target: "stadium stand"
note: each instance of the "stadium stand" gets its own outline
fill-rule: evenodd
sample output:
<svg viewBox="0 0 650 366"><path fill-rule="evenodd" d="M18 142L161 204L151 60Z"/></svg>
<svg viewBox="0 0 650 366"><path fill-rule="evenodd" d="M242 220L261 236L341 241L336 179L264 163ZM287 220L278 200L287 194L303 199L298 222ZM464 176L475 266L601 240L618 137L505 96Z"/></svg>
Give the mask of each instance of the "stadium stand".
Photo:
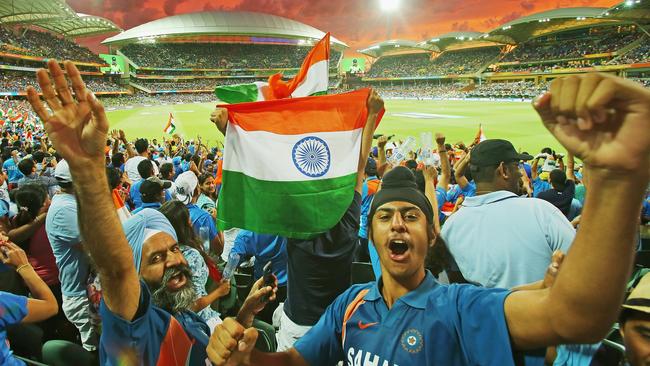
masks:
<svg viewBox="0 0 650 366"><path fill-rule="evenodd" d="M0 51L3 52L29 56L36 56L61 59L67 59L84 62L105 63L97 55L91 52L88 48L80 46L72 41L45 32L27 29L17 34L6 28L0 26Z"/></svg>
<svg viewBox="0 0 650 366"><path fill-rule="evenodd" d="M311 47L246 44L224 44L191 43L187 44L129 44L120 51L131 59L135 64L141 67L162 68L172 67L177 68L223 69L244 69L249 68L262 69L285 68L298 68ZM338 60L340 52L334 51L330 57L334 60Z"/></svg>

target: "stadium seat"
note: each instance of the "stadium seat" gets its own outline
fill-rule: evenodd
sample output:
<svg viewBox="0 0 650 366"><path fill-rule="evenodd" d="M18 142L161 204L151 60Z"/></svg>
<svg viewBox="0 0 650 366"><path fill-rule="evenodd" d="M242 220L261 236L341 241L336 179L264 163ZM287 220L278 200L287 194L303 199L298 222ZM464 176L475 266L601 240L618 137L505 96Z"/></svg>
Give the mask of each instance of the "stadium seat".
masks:
<svg viewBox="0 0 650 366"><path fill-rule="evenodd" d="M275 333L276 332L275 328L271 325L258 319L254 319L253 326L258 330L259 334L255 347L257 349L263 352L275 352L277 349L277 341Z"/></svg>
<svg viewBox="0 0 650 366"><path fill-rule="evenodd" d="M253 283L253 279L252 275L241 273L235 273L234 276L236 284L237 291L237 295L240 305L246 299L252 287Z"/></svg>
<svg viewBox="0 0 650 366"><path fill-rule="evenodd" d="M642 250L638 252L637 252L636 256L635 263L643 267L650 267L650 250Z"/></svg>

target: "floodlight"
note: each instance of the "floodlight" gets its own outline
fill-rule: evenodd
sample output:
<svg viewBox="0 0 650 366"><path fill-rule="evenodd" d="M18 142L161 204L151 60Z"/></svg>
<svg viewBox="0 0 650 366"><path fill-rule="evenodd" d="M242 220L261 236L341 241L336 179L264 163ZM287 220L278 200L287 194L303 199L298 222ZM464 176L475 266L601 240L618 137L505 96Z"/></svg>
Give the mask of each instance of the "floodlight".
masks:
<svg viewBox="0 0 650 366"><path fill-rule="evenodd" d="M380 9L383 11L388 12L396 11L399 7L400 3L400 0L379 0Z"/></svg>

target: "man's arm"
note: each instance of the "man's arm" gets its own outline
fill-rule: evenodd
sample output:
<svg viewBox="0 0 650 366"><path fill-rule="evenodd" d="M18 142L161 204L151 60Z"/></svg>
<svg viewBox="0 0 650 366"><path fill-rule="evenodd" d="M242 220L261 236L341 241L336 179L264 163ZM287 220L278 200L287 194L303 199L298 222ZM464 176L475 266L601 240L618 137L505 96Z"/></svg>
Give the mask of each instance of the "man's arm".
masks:
<svg viewBox="0 0 650 366"><path fill-rule="evenodd" d="M31 222L25 225L10 230L7 234L9 240L15 243L23 243L33 235L39 227L44 224L46 219L47 213L41 213Z"/></svg>
<svg viewBox="0 0 650 366"><path fill-rule="evenodd" d="M211 113L210 120L213 124L214 123L218 130L225 136L227 128L228 118L228 111L224 108L217 108Z"/></svg>
<svg viewBox="0 0 650 366"><path fill-rule="evenodd" d="M428 199L433 209L433 220L435 232L436 234L440 233L440 223L439 216L438 203L436 194L435 189L435 185L434 181L437 174L436 168L432 166L425 166L423 173L425 180L425 195Z"/></svg>
<svg viewBox="0 0 650 366"><path fill-rule="evenodd" d="M534 105L546 127L568 151L582 159L590 174L590 182L581 219L581 226L552 289L516 292L507 297L505 304L505 316L515 348L524 349L563 343L592 343L600 340L607 334L618 315L634 257L635 237L641 202L650 177L650 92L634 83L609 75L588 74L553 80L550 92L537 99ZM622 161L618 158L623 155L631 158Z"/></svg>
<svg viewBox="0 0 650 366"><path fill-rule="evenodd" d="M457 183L463 190L469 183L468 179L464 175L466 169L469 163L470 157L471 152L468 152L455 166L454 175Z"/></svg>
<svg viewBox="0 0 650 366"><path fill-rule="evenodd" d="M538 155L539 156L534 157L533 162L531 166L531 178L533 181L537 179L539 175L538 172L538 167L539 159L542 158Z"/></svg>
<svg viewBox="0 0 650 366"><path fill-rule="evenodd" d="M137 155L135 151L132 146L127 139L123 130L118 130L120 140L122 141L125 146L127 155L127 159L133 157Z"/></svg>
<svg viewBox="0 0 650 366"><path fill-rule="evenodd" d="M436 133L437 150L440 157L441 169L441 173L439 177L438 183L438 187L442 187L447 192L451 176L451 166L447 152L445 144L445 138L444 134L440 133Z"/></svg>
<svg viewBox="0 0 650 366"><path fill-rule="evenodd" d="M576 180L575 171L574 173L575 165L575 160L574 156L570 153L568 153L567 158L567 172L566 170L567 179L575 182Z"/></svg>
<svg viewBox="0 0 650 366"><path fill-rule="evenodd" d="M357 181L355 187L355 191L361 194L365 168L372 144L372 138L377 120L379 114L383 108L384 103L380 96L372 89L367 100L367 119L362 134L361 148L359 158L357 174Z"/></svg>
<svg viewBox="0 0 650 366"><path fill-rule="evenodd" d="M385 147L387 143L388 139L388 137L384 135L382 135L378 140L377 145L378 149L378 176L381 177L383 176L387 161L386 160L386 154ZM380 175L379 173L380 171L381 173Z"/></svg>
<svg viewBox="0 0 650 366"><path fill-rule="evenodd" d="M69 164L77 199L80 231L83 238L85 247L95 263L103 285L103 299L112 312L126 320L132 320L137 310L140 296L140 285L133 261L133 256L114 207L108 185L105 170L104 148L108 129L108 122L102 105L90 90L86 88L76 67L69 61L65 61L65 67L75 93L75 100L71 95L66 78L56 60L50 60L47 64L55 85L53 86L47 71L42 69L37 72L37 78L45 100L52 112L48 111L33 87L28 87L27 92L28 99L33 108L43 122L46 131L56 149Z"/></svg>

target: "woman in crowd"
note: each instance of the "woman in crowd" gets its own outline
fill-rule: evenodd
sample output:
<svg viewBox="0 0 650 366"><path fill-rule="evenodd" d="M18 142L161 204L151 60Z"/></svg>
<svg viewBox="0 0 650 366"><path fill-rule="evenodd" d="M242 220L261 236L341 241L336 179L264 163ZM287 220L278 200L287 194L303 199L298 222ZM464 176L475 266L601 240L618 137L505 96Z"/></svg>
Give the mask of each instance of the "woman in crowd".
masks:
<svg viewBox="0 0 650 366"><path fill-rule="evenodd" d="M172 200L162 205L159 211L165 215L174 228L178 238L178 242L181 246L181 250L192 272L192 280L197 296L193 310L202 318L206 321L211 330L217 325L221 323L219 313L211 308L211 304L217 300L229 294L230 290L230 281L221 281L221 276L214 262L203 249L202 244L193 231L188 209L183 203L177 200ZM205 290L209 277L213 282L219 285L209 293Z"/></svg>
<svg viewBox="0 0 650 366"><path fill-rule="evenodd" d="M201 193L198 199L196 204L203 210L209 213L216 219L216 206L217 196L216 189L214 181L214 176L209 173L203 173L198 177L198 181Z"/></svg>
<svg viewBox="0 0 650 366"><path fill-rule="evenodd" d="M59 280L59 273L45 227L45 222L50 202L49 197L44 187L38 184L27 184L18 189L14 197L19 213L11 220L12 228L8 233L8 238L26 251L29 263L33 269L49 288L54 295L58 304L62 303L61 286ZM63 339L75 342L77 338L76 328L69 322L59 306L58 314L39 325L44 331L43 341L55 339Z"/></svg>

